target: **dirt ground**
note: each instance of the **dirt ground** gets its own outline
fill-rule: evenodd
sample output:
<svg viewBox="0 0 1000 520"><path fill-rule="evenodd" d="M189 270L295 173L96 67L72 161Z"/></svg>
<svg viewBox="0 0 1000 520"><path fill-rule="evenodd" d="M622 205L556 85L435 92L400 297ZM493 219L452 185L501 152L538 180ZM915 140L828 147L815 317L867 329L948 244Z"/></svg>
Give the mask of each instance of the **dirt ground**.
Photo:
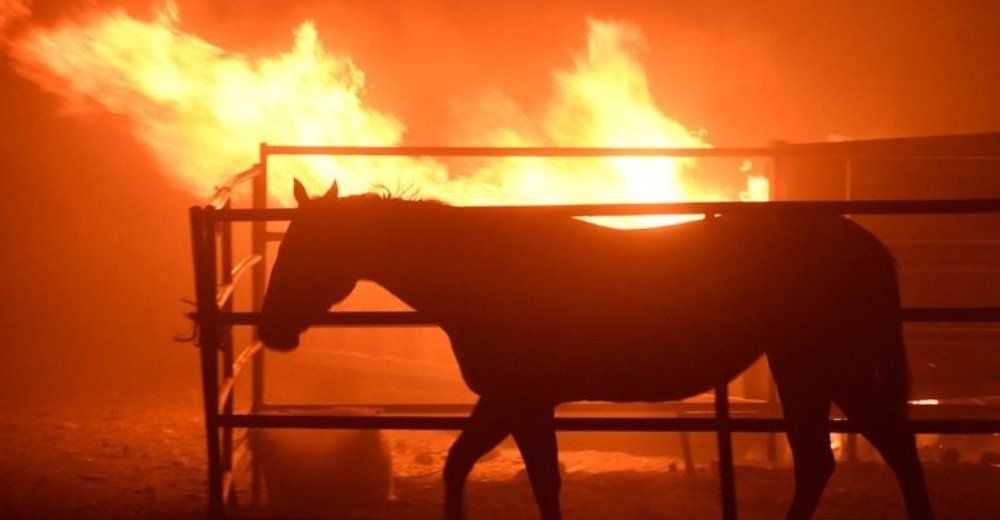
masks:
<svg viewBox="0 0 1000 520"><path fill-rule="evenodd" d="M189 519L205 517L205 452L199 400L195 392L165 398L126 396L111 400L49 403L40 409L30 409L20 403L0 401L0 519ZM710 465L699 466L694 475L688 475L670 459L622 454L565 451L560 455L565 468L563 499L565 515L568 520L619 518L682 519L718 518L718 484ZM440 518L440 464L448 443L449 434L397 432L385 435L393 456L392 498L377 509L354 513L397 518ZM942 519L1000 519L1000 468L974 461L954 463L926 462L933 502ZM825 494L816 518L886 519L903 517L902 503L890 472L881 463L841 463ZM520 462L512 448L503 448L490 455L472 476L467 497L471 519L525 519L538 518ZM740 518L780 518L790 499L792 480L789 468L770 469L745 465L737 469Z"/></svg>

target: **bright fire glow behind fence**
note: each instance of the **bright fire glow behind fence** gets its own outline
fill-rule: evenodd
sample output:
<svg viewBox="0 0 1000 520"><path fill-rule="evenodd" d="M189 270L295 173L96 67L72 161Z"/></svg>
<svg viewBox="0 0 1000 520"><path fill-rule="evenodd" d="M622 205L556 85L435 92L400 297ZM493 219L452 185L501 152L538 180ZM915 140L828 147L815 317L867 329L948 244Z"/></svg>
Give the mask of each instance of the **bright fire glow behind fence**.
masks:
<svg viewBox="0 0 1000 520"><path fill-rule="evenodd" d="M139 20L118 9L95 12L49 27L28 27L7 37L12 56L22 74L61 97L70 112L100 108L128 118L138 139L153 151L161 170L200 197L206 197L229 176L255 162L257 143L397 146L404 143L406 124L366 104L364 71L348 57L325 51L315 24L305 20L295 31L292 48L269 57L252 58L219 47L181 29L177 6L168 2L154 20ZM269 170L271 195L278 204L291 204L291 176L299 177L314 193L325 189L336 177L344 194L361 193L380 185L459 205L627 202L661 202L728 199L767 200L767 177L756 175L748 162L742 170L748 185L722 188L695 181L693 158L494 158L459 164L432 158L382 157L297 157L280 158ZM710 147L702 132L691 131L664 113L652 97L640 57L644 42L640 29L627 23L589 20L586 47L573 55L572 65L553 71L553 95L541 113L529 116L509 96L497 94L477 105L483 113L469 116L493 122L473 136L456 136L454 141L490 146ZM634 218L606 222L621 226L652 225L685 220L683 216Z"/></svg>

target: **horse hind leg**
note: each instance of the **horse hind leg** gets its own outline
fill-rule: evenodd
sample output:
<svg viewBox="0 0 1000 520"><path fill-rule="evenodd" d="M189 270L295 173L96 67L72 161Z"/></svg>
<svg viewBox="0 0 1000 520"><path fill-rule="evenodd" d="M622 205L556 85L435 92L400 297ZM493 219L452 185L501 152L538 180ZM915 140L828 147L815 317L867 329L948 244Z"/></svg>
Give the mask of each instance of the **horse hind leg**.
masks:
<svg viewBox="0 0 1000 520"><path fill-rule="evenodd" d="M445 519L450 520L460 520L464 519L464 494L467 478L474 465L481 457L499 444L510 432L503 408L495 403L480 398L475 406L467 425L450 448L444 468L445 494Z"/></svg>
<svg viewBox="0 0 1000 520"><path fill-rule="evenodd" d="M558 452L553 419L554 409L550 406L530 406L518 411L518 416L513 422L513 436L522 455L535 498L540 510L542 520L561 520L561 513L559 499L561 480L558 464Z"/></svg>
<svg viewBox="0 0 1000 520"><path fill-rule="evenodd" d="M905 406L888 400L883 384L872 374L865 374L862 381L854 380L837 391L834 400L847 416L859 426L860 433L877 449L897 478L910 519L929 520L933 515L922 466L918 457L914 435L907 422Z"/></svg>
<svg viewBox="0 0 1000 520"><path fill-rule="evenodd" d="M816 377L820 372L808 368L816 365L809 360L788 359L780 355L769 355L769 360L778 390L786 425L786 433L793 457L795 485L793 500L786 516L788 520L808 519L812 517L835 466L829 439L829 412L831 400L822 377Z"/></svg>
<svg viewBox="0 0 1000 520"><path fill-rule="evenodd" d="M897 477L910 518L923 520L933 518L923 470L917 453L915 438L907 420L908 378L908 365L899 316L870 313L854 322L857 327L852 335L844 338L844 349L854 349L859 355L849 356L855 361L840 364L838 382L834 389L834 400L849 418L857 424L862 435L872 443Z"/></svg>

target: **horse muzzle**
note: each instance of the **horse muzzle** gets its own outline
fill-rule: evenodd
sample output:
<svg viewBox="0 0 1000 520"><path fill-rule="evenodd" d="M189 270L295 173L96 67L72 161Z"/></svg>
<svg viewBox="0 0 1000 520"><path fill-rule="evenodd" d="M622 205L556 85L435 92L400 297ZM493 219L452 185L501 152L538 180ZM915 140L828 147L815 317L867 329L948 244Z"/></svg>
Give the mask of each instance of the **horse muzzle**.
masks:
<svg viewBox="0 0 1000 520"><path fill-rule="evenodd" d="M299 345L300 332L293 329L276 328L263 322L258 328L258 335L260 339L267 348L284 351L292 350Z"/></svg>

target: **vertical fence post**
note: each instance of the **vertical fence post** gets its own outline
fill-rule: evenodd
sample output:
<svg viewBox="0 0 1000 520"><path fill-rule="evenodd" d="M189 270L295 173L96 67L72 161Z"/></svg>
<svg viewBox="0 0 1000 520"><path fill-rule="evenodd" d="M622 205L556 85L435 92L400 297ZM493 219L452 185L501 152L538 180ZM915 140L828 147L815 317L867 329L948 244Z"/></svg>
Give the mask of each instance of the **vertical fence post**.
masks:
<svg viewBox="0 0 1000 520"><path fill-rule="evenodd" d="M714 399L715 411L718 427L717 431L718 449L718 470L720 481L720 487L722 507L722 515L724 520L736 520L737 515L735 481L732 448L732 443L727 382L716 387Z"/></svg>
<svg viewBox="0 0 1000 520"><path fill-rule="evenodd" d="M770 143L770 147L774 150L772 157L771 172L769 185L771 198L773 200L787 200L787 180L785 176L785 172L784 163L788 160L781 151L787 146L788 142L781 140L775 140Z"/></svg>
<svg viewBox="0 0 1000 520"><path fill-rule="evenodd" d="M197 314L207 447L208 479L208 518L217 519L225 516L222 483L222 470L218 422L218 350L220 346L218 311L216 303L216 291L217 287L216 270L215 225L212 208L191 207L190 211L197 305Z"/></svg>
<svg viewBox="0 0 1000 520"><path fill-rule="evenodd" d="M768 462L775 468L779 462L778 439L776 432L768 432L766 448ZM777 390L773 378L769 377L768 381L767 396L767 402L769 410L777 403Z"/></svg>
<svg viewBox="0 0 1000 520"><path fill-rule="evenodd" d="M854 183L854 161L852 157L845 160L845 200L849 201L853 199Z"/></svg>
<svg viewBox="0 0 1000 520"><path fill-rule="evenodd" d="M267 221L253 220L251 227L251 253L259 256L260 260L252 268L251 306L254 312L260 312L266 287L267 264L266 241ZM268 174L268 152L266 143L260 143L258 164L261 171L253 178L251 206L255 209L267 208ZM251 400L253 413L257 413L264 404L264 387L265 353L262 349L253 359L251 368L252 388ZM262 483L259 459L256 455L251 458L251 502L254 507L259 505L262 492ZM255 326L253 332L253 340L260 340ZM254 442L250 448L256 447ZM257 438L251 435L250 439Z"/></svg>
<svg viewBox="0 0 1000 520"><path fill-rule="evenodd" d="M232 221L218 222L220 238L220 272L222 284L229 285L233 283L232 270L233 266ZM231 325L221 326L220 339L222 354L222 373L223 381L230 381L234 376L233 368L234 354L233 330ZM227 425L222 428L222 470L232 478L233 464L233 428ZM223 406L222 413L228 415L233 413L236 389L234 384L230 390ZM224 304L221 310L227 313L233 310L233 297L232 293ZM223 498L232 504L231 497L235 496L230 488L222 491L228 495ZM230 209L231 204L228 200L223 209Z"/></svg>
<svg viewBox="0 0 1000 520"><path fill-rule="evenodd" d="M695 472L695 466L690 439L690 432L686 431L680 431L679 433L683 459L684 459L685 472L688 477L694 476ZM679 410L676 415L679 418L685 418L686 414L683 410Z"/></svg>
<svg viewBox="0 0 1000 520"><path fill-rule="evenodd" d="M773 157L770 171L769 194L768 200L782 200L785 196L784 187L781 183L785 182L783 165L784 161L779 152L781 147L788 143L784 141L773 141L772 146L776 151ZM777 435L773 432L767 433L766 450L767 460L774 468L779 462L778 440ZM777 402L777 393L772 373L768 362L767 367L767 393L766 400L770 410Z"/></svg>
<svg viewBox="0 0 1000 520"><path fill-rule="evenodd" d="M267 260L266 255L266 237L267 221L253 220L251 227L251 245L252 253L260 256L260 261L255 264L252 269L252 307L254 312L260 312L266 287ZM254 209L262 209L267 207L268 173L268 154L266 143L261 143L259 161L260 173L252 180L252 199L251 204ZM252 403L254 411L264 404L264 354L262 350L254 359L252 367ZM258 340L257 330L255 326L254 331L254 339Z"/></svg>
<svg viewBox="0 0 1000 520"><path fill-rule="evenodd" d="M854 433L848 433L841 436L841 442L842 458L850 462L857 462L857 435ZM854 160L851 158L847 158L844 164L845 182L844 186L845 190L845 195L844 199L848 201L852 200L853 195L854 173ZM845 218L851 218L851 215L845 214Z"/></svg>

